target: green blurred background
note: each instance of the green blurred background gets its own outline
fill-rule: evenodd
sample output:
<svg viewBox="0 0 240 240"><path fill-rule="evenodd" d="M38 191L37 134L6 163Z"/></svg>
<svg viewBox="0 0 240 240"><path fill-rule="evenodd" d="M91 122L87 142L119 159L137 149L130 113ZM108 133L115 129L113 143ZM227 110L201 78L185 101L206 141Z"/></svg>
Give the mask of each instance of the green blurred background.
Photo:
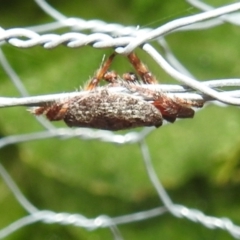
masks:
<svg viewBox="0 0 240 240"><path fill-rule="evenodd" d="M98 141L73 139L64 140L56 139L47 139L8 146L0 150L0 159L27 198L40 209L48 209L58 212L80 213L90 218L103 214L117 216L149 209L162 205L146 174L139 146L136 144L120 146ZM208 105L198 112L193 120L186 120L167 125L151 133L146 139L156 172L174 202L199 209L208 215L220 217L227 216L240 226L240 135L240 112L238 107L222 107L214 105ZM100 65L103 55L111 53L112 49L94 49L88 46L76 50L61 46L51 50L46 50L39 46L28 49L19 49L6 44L3 49L11 65L21 78L24 85L32 95L74 91L84 84ZM176 56L198 79L234 78L240 75L239 65L240 61L239 39L240 35L239 27L227 24L212 29L199 31L175 33L166 38ZM79 17L86 19L101 19L107 22L154 28L179 17L191 15L199 12L182 0L168 1L147 0L131 1L122 0L114 1L109 0L77 1L52 0L48 2L65 15ZM167 214L150 220L119 226L124 239L233 239L229 234L221 230L210 230L199 225ZM113 239L109 229L103 229L90 232L73 226L49 225L37 223L20 230L5 239L49 239L53 240L72 239ZM10 1L0 1L0 26L4 28L23 27L46 23L53 21L32 1ZM0 137L34 132L43 130L39 123L22 106L0 110ZM26 215L2 180L0 180L0 228ZM142 51L136 51L162 83L177 83L167 75ZM18 97L19 94L4 71L0 67L0 95ZM124 57L118 56L112 67L120 73L131 71L131 66ZM211 1L216 6L231 3L227 0ZM64 123L55 123L56 126L64 127Z"/></svg>

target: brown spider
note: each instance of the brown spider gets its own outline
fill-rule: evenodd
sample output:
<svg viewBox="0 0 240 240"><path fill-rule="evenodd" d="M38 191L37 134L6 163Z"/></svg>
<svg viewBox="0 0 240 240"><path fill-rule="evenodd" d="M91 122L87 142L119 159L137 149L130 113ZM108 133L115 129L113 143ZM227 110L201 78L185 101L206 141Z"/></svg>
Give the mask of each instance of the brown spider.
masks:
<svg viewBox="0 0 240 240"><path fill-rule="evenodd" d="M85 87L85 90L90 92L85 96L74 97L37 107L31 111L36 115L45 114L50 121L64 120L67 125L71 127L85 127L109 130L122 130L136 127L151 126L160 127L164 119L170 122L174 122L178 118L192 118L194 115L194 110L190 107L203 107L203 101L194 101L186 100L176 97L170 97L162 91L152 90L143 87L140 83L149 84L157 84L157 81L147 68L134 53L130 53L127 57L140 77L139 81L134 74L125 73L121 79L115 72L107 72L115 56L113 53L100 68ZM118 86L126 88L131 93L115 92L108 89ZM109 84L103 87L98 87L99 83L102 79L106 80ZM137 93L137 96L133 93Z"/></svg>

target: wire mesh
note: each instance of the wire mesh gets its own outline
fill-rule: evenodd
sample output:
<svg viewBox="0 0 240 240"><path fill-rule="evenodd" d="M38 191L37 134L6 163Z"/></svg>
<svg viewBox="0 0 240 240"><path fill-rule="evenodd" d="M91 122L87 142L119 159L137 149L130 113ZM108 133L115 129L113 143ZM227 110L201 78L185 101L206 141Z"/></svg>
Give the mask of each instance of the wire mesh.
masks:
<svg viewBox="0 0 240 240"><path fill-rule="evenodd" d="M140 47L170 76L180 83L176 85L160 84L154 88L185 99L210 101L220 105L240 105L240 92L238 88L240 84L240 79L236 78L213 79L204 81L197 80L177 59L164 38L178 31L190 31L215 27L227 22L239 26L240 17L239 13L240 3L235 3L220 7L214 8L200 1L192 0L187 1L193 6L200 9L200 13L174 20L154 29L129 26L128 27L117 24L108 23L98 20L88 20L67 17L42 0L35 1L55 22L42 25L20 28L0 29L0 41L2 46L12 45L18 48L27 48L39 46L45 49L52 49L64 45L70 48L84 47L88 45L94 48L114 48L117 53L125 55ZM0 230L0 238L2 239L12 234L25 226L38 222L49 224L70 225L90 230L95 230L101 228L109 228L113 235L113 239L124 239L118 228L119 225L145 220L162 215L168 212L176 218L184 218L202 225L207 228L213 229L218 228L226 231L235 238L240 238L240 227L236 225L228 218L220 218L206 215L201 211L177 204L171 199L160 181L152 162L148 145L144 139L156 128L145 128L139 131L134 130L124 133L116 133L102 130L82 129L73 129L57 127L39 116L37 120L46 130L38 132L22 133L5 136L0 139L0 147L3 148L9 145L38 140L57 138L66 141L72 138L79 138L83 140L94 140L121 145L138 144L149 179L163 205L156 208L116 217L111 217L104 214L92 218L76 213L57 212L49 210L41 210L34 206L23 194L2 165L0 165L0 174L20 205L26 210L27 215L13 222ZM9 79L22 97L0 97L0 108L19 106L39 106L40 104L70 97L88 94L87 92L79 91L68 93L49 94L34 96L28 93L23 82L14 70L1 50L0 55L0 62ZM156 42L163 50L164 54L162 56L154 46ZM114 88L109 91L127 91L123 88ZM61 34L57 33L58 29L67 31ZM145 88L151 88L147 84Z"/></svg>

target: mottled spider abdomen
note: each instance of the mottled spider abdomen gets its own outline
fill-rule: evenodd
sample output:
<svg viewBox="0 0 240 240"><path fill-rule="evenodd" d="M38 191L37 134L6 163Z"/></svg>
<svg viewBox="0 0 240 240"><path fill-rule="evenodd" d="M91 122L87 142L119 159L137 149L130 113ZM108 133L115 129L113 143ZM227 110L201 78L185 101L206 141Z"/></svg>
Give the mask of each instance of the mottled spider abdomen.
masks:
<svg viewBox="0 0 240 240"><path fill-rule="evenodd" d="M59 120L64 120L67 125L71 127L84 127L111 130L122 130L137 127L150 126L154 126L158 127L162 125L162 116L159 110L150 103L128 94L118 93L111 93L107 88L104 88L91 91L85 96L69 98L64 102L56 102L48 106L37 107L32 112L37 115L46 114L47 118L52 121Z"/></svg>

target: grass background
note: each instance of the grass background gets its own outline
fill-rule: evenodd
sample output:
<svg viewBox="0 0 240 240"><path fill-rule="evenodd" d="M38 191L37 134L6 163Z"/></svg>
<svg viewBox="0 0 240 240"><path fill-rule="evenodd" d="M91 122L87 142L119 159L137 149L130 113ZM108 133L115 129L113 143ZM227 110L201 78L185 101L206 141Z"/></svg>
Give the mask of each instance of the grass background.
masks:
<svg viewBox="0 0 240 240"><path fill-rule="evenodd" d="M139 146L134 144L121 146L95 141L87 141L76 139L63 140L57 139L40 140L8 146L0 150L0 159L27 198L40 209L48 209L61 212L80 213L90 218L103 214L114 216L145 210L159 206L159 199L148 178L145 171ZM209 105L195 115L194 120L179 121L172 125L168 125L156 130L146 138L153 161L154 167L173 201L202 211L207 214L219 217L226 216L240 225L240 210L239 205L240 189L239 138L240 125L238 120L240 116L239 108L233 106L223 107ZM51 50L45 50L40 46L29 49L18 49L6 44L3 49L11 65L20 77L28 91L33 95L73 91L83 85L99 66L103 55L111 53L112 49L94 49L88 46L77 49L71 49L61 46ZM212 29L171 34L166 38L177 57L198 79L234 78L240 76L239 63L240 59L239 42L240 32L239 27L227 24ZM74 16L86 19L101 19L107 22L154 28L171 20L199 12L181 0L169 1L109 1L74 1L52 0L48 2L67 16ZM210 230L183 219L177 219L168 214L146 221L120 226L124 239L233 239L228 233L220 230ZM50 225L36 223L20 230L6 239L14 239L92 239L113 239L107 228L90 232L83 229L70 226ZM42 12L40 8L32 1L11 1L0 1L0 24L3 28L22 27L51 22L51 18ZM0 120L0 137L44 130L23 107L1 109ZM2 180L0 180L0 228L27 214L16 201ZM165 74L147 55L138 49L139 55L162 83L176 82ZM0 68L0 95L17 97L19 94L4 72ZM112 67L120 73L131 71L131 66L124 57L118 56ZM230 3L230 1L211 1L215 6ZM55 126L65 126L62 122Z"/></svg>

